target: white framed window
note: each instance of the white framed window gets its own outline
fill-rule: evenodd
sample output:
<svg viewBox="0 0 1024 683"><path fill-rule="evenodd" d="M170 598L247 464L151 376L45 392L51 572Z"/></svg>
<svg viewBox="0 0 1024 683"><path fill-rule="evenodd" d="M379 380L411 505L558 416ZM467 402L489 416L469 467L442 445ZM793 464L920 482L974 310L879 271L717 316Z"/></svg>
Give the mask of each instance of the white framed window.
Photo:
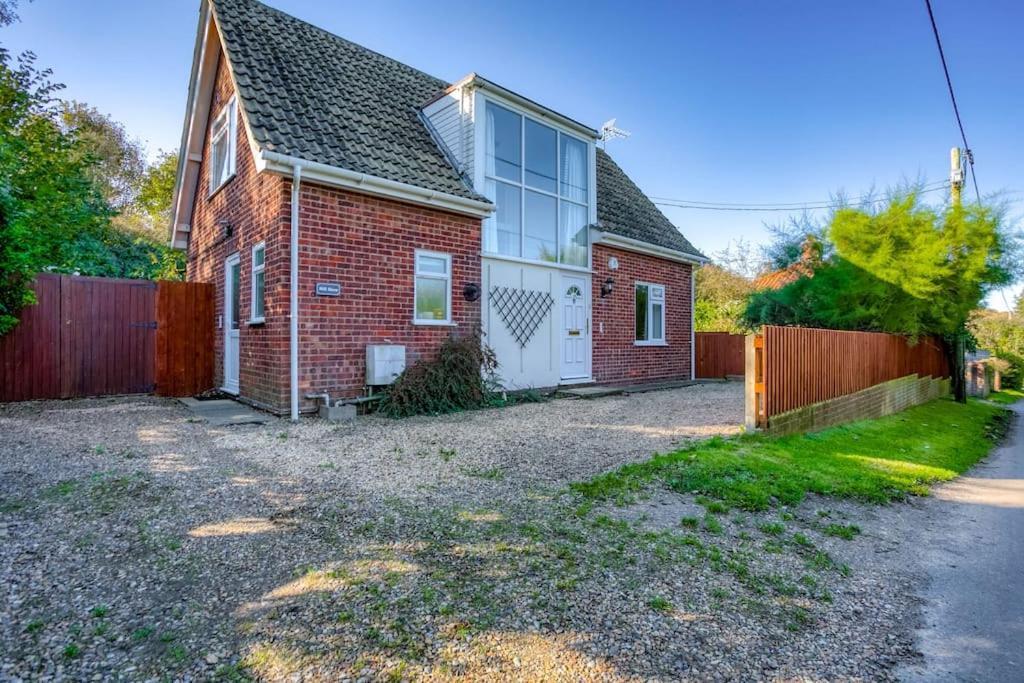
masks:
<svg viewBox="0 0 1024 683"><path fill-rule="evenodd" d="M589 266L589 254L590 152L588 142L486 99L485 114L484 193L495 203L496 211L484 222L483 251L487 253L578 267Z"/></svg>
<svg viewBox="0 0 1024 683"><path fill-rule="evenodd" d="M237 138L237 111L236 100L234 96L229 99L215 119L211 128L209 157L210 169L210 194L214 192L230 179L235 173L236 142Z"/></svg>
<svg viewBox="0 0 1024 683"><path fill-rule="evenodd" d="M665 286L655 284L638 282L635 286L635 337L637 345L665 345Z"/></svg>
<svg viewBox="0 0 1024 683"><path fill-rule="evenodd" d="M451 293L452 274L451 270L452 260L450 254L421 250L415 250L414 324L425 325L451 325Z"/></svg>
<svg viewBox="0 0 1024 683"><path fill-rule="evenodd" d="M251 276L251 303L250 324L265 322L265 243L260 243L252 247Z"/></svg>

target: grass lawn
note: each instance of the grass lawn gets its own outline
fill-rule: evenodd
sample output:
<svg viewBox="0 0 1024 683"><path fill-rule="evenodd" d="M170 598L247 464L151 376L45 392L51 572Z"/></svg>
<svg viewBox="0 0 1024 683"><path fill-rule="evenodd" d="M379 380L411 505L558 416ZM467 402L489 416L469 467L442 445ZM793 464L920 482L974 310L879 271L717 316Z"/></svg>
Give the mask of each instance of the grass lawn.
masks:
<svg viewBox="0 0 1024 683"><path fill-rule="evenodd" d="M710 497L742 509L763 510L779 503L796 504L809 492L883 503L909 494L926 495L931 484L955 478L988 453L1007 428L1010 414L1005 409L974 400L963 406L945 398L882 419L862 421L814 433L780 437L749 435L731 439L716 438L667 454L655 456L649 461L629 465L572 487L587 498L626 501L643 488L657 481L676 491Z"/></svg>
<svg viewBox="0 0 1024 683"><path fill-rule="evenodd" d="M1005 389L1001 391L991 393L988 398L989 401L1005 405L1012 404L1024 397L1024 391L1013 389Z"/></svg>

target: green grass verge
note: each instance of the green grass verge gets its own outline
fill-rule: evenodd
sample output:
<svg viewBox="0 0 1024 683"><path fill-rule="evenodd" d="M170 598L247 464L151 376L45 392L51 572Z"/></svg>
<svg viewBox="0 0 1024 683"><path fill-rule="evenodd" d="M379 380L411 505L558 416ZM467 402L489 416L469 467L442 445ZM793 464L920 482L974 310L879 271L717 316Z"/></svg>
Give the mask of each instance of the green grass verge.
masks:
<svg viewBox="0 0 1024 683"><path fill-rule="evenodd" d="M1005 389L998 392L994 392L989 395L988 400L1000 404L1007 405L1012 404L1024 397L1024 391L1013 389Z"/></svg>
<svg viewBox="0 0 1024 683"><path fill-rule="evenodd" d="M1010 413L1002 408L973 400L965 406L943 399L880 419L862 421L814 433L780 437L748 435L730 439L715 438L639 463L632 464L571 487L586 498L624 500L657 480L675 491L710 496L742 509L763 510L779 503L796 504L809 492L882 503L908 495L927 495L930 484L954 478L987 454L1007 428Z"/></svg>

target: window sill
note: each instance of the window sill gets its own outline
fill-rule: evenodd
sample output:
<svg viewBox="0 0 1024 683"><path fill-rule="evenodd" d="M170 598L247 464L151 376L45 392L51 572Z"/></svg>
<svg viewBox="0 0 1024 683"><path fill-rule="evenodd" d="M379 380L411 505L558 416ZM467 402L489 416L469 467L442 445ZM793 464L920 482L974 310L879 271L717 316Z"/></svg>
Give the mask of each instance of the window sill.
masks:
<svg viewBox="0 0 1024 683"><path fill-rule="evenodd" d="M237 176L237 172L232 172L229 176L208 194L208 199L210 199L217 195L224 188Z"/></svg>
<svg viewBox="0 0 1024 683"><path fill-rule="evenodd" d="M416 326L437 327L457 327L456 323L448 321L435 321L413 320L412 324Z"/></svg>
<svg viewBox="0 0 1024 683"><path fill-rule="evenodd" d="M670 345L666 342L660 341L634 341L634 346L641 347L666 347Z"/></svg>
<svg viewBox="0 0 1024 683"><path fill-rule="evenodd" d="M257 319L252 319L248 321L248 326L253 327L265 326L265 318L259 318Z"/></svg>

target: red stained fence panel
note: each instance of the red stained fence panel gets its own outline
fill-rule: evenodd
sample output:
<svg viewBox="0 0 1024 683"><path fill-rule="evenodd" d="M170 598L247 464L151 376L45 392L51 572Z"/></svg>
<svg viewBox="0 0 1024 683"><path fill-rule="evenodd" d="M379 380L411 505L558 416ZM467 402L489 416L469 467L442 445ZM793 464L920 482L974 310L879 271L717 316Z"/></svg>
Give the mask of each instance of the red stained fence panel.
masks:
<svg viewBox="0 0 1024 683"><path fill-rule="evenodd" d="M12 401L158 392L162 395L187 395L207 389L212 385L212 290L211 285L39 274L34 285L37 303L22 310L18 326L0 338L0 401ZM160 367L157 361L157 334L167 339L165 354L171 356L198 356L202 359L180 366ZM175 292L188 291L189 295L160 296L168 288ZM160 312L157 300L169 302ZM158 312L165 321L159 330ZM187 308L187 312L179 314L178 307Z"/></svg>
<svg viewBox="0 0 1024 683"><path fill-rule="evenodd" d="M696 356L696 377L708 379L715 378L723 378L729 375L744 375L745 369L745 336L722 332L696 332L695 336Z"/></svg>
<svg viewBox="0 0 1024 683"><path fill-rule="evenodd" d="M856 392L877 384L912 374L941 378L950 376L948 361L942 345L938 339L928 337L919 339L914 346L905 337L890 334L789 327L766 326L755 341L755 403L758 407L758 421L804 406Z"/></svg>

